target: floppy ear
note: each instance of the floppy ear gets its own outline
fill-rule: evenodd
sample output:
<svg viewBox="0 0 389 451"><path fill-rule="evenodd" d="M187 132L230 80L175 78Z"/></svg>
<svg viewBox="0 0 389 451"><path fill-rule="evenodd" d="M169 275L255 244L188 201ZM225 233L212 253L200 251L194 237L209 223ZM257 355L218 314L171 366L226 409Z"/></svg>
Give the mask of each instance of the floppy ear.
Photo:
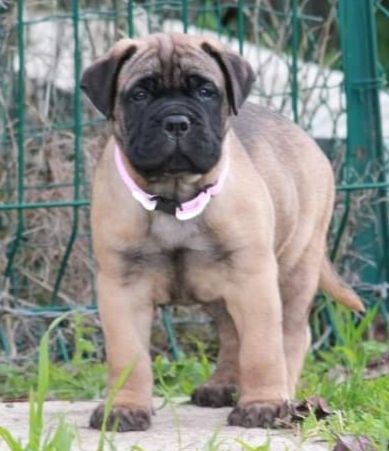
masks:
<svg viewBox="0 0 389 451"><path fill-rule="evenodd" d="M104 55L99 58L84 71L81 81L81 88L85 93L97 109L108 118L112 117L115 95L116 97L116 83L118 75L123 64L136 52L137 48L134 40L128 39L121 39Z"/></svg>
<svg viewBox="0 0 389 451"><path fill-rule="evenodd" d="M234 114L237 115L239 109L247 97L255 80L255 75L250 64L238 54L225 48L223 48L206 41L201 46L203 50L216 60L225 78L228 102Z"/></svg>

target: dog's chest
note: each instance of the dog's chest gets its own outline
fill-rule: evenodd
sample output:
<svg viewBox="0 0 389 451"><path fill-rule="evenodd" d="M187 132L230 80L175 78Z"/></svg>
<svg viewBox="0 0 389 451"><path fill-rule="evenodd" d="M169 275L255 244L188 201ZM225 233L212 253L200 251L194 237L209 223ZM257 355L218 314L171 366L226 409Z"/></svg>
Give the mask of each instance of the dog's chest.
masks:
<svg viewBox="0 0 389 451"><path fill-rule="evenodd" d="M158 285L154 290L158 293L156 302L189 303L200 300L197 294L202 289L201 285L206 282L202 277L195 277L199 270L205 268L209 271L216 271L226 255L225 251L203 224L201 220L196 218L188 221L179 221L174 217L158 213L150 224L147 238L142 245L135 250L128 250L126 264L130 275L137 277L149 274L154 275Z"/></svg>
<svg viewBox="0 0 389 451"><path fill-rule="evenodd" d="M212 251L212 239L198 217L188 221L181 221L172 216L162 213L158 213L150 224L150 236L154 243L163 252L174 251L178 249L185 249L188 251L195 251L207 253Z"/></svg>

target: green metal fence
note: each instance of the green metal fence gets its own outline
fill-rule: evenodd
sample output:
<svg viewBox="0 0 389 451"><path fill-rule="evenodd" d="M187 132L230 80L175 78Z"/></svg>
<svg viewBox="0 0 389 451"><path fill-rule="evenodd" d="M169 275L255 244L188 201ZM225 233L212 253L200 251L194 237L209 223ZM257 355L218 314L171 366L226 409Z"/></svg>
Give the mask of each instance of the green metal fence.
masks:
<svg viewBox="0 0 389 451"><path fill-rule="evenodd" d="M382 39L377 38L377 22L381 31L389 26L389 2L385 0L331 0L320 2L312 0L258 0L138 1L56 0L38 1L18 0L14 3L0 1L0 225L1 313L0 344L6 354L15 356L34 343L44 325L44 319L68 310L79 310L86 314L95 312L94 268L89 229L89 195L91 174L109 131L104 121L90 106L80 92L80 76L84 68L121 36L137 36L157 31L176 31L214 34L248 58L259 76L251 99L280 111L302 125L321 145L332 161L337 176L338 196L330 239L330 253L343 274L362 294L368 302L378 302L383 315L387 317L388 298L389 246L387 191L387 149L389 142L389 96L384 73L389 73L389 64L379 59L389 54ZM314 316L317 320L316 336L332 328L324 303L318 303ZM173 351L177 353L169 310L165 310L162 317ZM66 331L58 341L66 357ZM26 325L31 320L35 321L33 328Z"/></svg>

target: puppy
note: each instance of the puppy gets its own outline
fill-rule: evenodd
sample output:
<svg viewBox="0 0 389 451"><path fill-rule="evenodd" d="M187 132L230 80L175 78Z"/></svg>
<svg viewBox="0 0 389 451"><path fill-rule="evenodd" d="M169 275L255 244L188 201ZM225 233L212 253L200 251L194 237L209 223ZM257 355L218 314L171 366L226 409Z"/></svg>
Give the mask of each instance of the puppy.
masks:
<svg viewBox="0 0 389 451"><path fill-rule="evenodd" d="M313 140L300 128L278 114L245 101L254 80L254 73L246 60L214 40L180 34L155 34L139 40L123 39L85 71L82 81L83 90L98 110L112 122L113 134L96 169L92 200L92 226L94 249L98 265L98 302L106 343L110 388L127 364L133 363L131 374L117 394L107 422L108 430L116 425L118 431L145 430L150 426L153 381L149 351L150 332L155 305L166 303L202 303L215 320L220 336L220 349L216 372L208 382L193 393L192 400L199 405L231 405L234 389L239 387L239 399L228 418L228 424L249 427L268 427L287 412L287 403L293 396L309 343L308 313L318 287L342 303L356 310L363 310L362 303L354 292L341 281L326 259L326 237L334 203L334 179L330 164ZM100 428L103 420L103 406L98 406L89 422L93 428Z"/></svg>

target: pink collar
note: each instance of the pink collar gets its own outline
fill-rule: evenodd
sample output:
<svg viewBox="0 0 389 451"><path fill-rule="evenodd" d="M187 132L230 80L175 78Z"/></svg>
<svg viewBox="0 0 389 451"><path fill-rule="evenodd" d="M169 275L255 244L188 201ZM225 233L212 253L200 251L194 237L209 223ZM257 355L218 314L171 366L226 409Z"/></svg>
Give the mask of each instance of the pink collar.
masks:
<svg viewBox="0 0 389 451"><path fill-rule="evenodd" d="M228 160L226 163L216 183L206 186L192 199L181 204L171 199L164 198L160 196L147 193L140 188L128 173L124 165L119 147L116 144L114 157L117 169L122 180L131 192L133 197L148 211L160 210L173 215L179 220L188 220L194 218L202 213L212 197L216 196L221 190L227 175L228 169Z"/></svg>

